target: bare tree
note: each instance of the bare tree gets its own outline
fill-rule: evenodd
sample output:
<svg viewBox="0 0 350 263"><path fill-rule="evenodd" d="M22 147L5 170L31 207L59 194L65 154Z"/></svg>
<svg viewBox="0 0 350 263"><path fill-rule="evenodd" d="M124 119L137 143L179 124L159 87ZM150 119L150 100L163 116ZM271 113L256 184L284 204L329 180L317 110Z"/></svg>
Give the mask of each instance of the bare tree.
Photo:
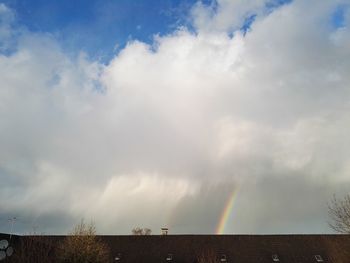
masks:
<svg viewBox="0 0 350 263"><path fill-rule="evenodd" d="M144 235L151 235L152 231L150 228L145 228L143 229Z"/></svg>
<svg viewBox="0 0 350 263"><path fill-rule="evenodd" d="M58 255L59 261L63 263L88 263L92 262L97 263L103 263L110 262L109 249L105 243L96 236L96 228L94 223L87 224L82 220L74 229L63 241L63 242L59 248Z"/></svg>
<svg viewBox="0 0 350 263"><path fill-rule="evenodd" d="M136 227L132 229L132 235L140 236L143 235L151 235L152 231L152 230L148 228L144 228Z"/></svg>
<svg viewBox="0 0 350 263"><path fill-rule="evenodd" d="M350 196L348 193L343 199L339 199L334 195L332 200L331 201L328 206L328 210L331 220L329 223L330 227L334 230L339 233L350 234Z"/></svg>

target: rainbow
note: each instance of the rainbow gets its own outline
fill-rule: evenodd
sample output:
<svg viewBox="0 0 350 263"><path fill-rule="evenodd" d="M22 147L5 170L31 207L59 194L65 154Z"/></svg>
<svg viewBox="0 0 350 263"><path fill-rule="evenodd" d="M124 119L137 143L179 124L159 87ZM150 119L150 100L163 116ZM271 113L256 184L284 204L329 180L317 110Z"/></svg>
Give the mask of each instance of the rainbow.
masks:
<svg viewBox="0 0 350 263"><path fill-rule="evenodd" d="M234 202L237 195L237 192L235 188L230 194L227 200L224 208L220 217L220 219L215 232L217 234L223 234L228 220L233 208Z"/></svg>

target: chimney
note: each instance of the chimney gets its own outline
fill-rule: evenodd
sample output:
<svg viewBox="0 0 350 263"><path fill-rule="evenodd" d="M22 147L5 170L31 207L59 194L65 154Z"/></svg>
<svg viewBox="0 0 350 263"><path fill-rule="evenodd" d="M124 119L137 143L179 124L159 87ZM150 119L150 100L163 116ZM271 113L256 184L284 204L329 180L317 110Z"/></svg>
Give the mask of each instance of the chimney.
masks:
<svg viewBox="0 0 350 263"><path fill-rule="evenodd" d="M161 235L166 236L164 235L168 235L168 228L161 228Z"/></svg>

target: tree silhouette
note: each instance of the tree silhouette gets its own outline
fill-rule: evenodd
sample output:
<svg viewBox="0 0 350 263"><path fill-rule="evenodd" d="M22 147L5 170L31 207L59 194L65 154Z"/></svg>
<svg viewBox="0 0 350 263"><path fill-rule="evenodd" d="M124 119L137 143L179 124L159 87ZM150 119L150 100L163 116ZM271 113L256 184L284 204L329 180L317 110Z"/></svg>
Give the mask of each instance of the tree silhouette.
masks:
<svg viewBox="0 0 350 263"><path fill-rule="evenodd" d="M330 227L334 230L339 233L350 234L350 195L348 194L342 199L338 199L334 194L333 198L328 206L328 209L331 220L329 223Z"/></svg>

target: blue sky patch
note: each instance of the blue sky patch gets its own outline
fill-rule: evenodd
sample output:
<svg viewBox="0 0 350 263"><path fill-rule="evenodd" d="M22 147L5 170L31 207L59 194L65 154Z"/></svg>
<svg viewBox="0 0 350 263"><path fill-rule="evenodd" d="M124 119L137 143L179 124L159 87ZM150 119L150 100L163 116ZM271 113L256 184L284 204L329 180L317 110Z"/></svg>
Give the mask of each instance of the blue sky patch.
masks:
<svg viewBox="0 0 350 263"><path fill-rule="evenodd" d="M258 15L254 14L246 18L242 27L241 26L241 31L242 31L244 35L248 32L251 28L252 23L254 22L257 16Z"/></svg>
<svg viewBox="0 0 350 263"><path fill-rule="evenodd" d="M331 22L333 27L335 28L339 28L344 27L346 26L345 21L345 14L349 7L348 5L339 5L335 10L331 17Z"/></svg>
<svg viewBox="0 0 350 263"><path fill-rule="evenodd" d="M123 48L129 41L136 40L151 44L155 35L165 35L171 33L180 26L185 26L192 32L193 28L188 18L191 9L197 0L82 0L62 0L58 1L36 0L0 0L0 1L15 11L17 23L24 26L32 32L42 32L49 33L60 42L66 53L73 54L82 51L88 54L91 58L106 62ZM271 12L282 5L289 3L293 0L271 0L266 3L266 11ZM249 14L240 29L244 34L248 32L256 18L256 14ZM202 4L211 7L215 14L218 4L217 0L201 0ZM342 11L337 11L334 20L337 25L342 25Z"/></svg>
<svg viewBox="0 0 350 263"><path fill-rule="evenodd" d="M57 1L35 0L5 0L1 2L15 10L18 23L26 26L30 31L37 32L49 32L62 43L66 50L81 50L96 58L107 59L120 49L124 47L128 41L136 39L147 43L151 43L155 34L163 35L171 32L176 28L184 23L191 6L197 1L195 0L120 0L116 1L110 0L63 0Z"/></svg>
<svg viewBox="0 0 350 263"><path fill-rule="evenodd" d="M277 8L278 8L283 5L289 4L290 3L294 1L292 0L272 0L268 1L265 5L265 7L268 13L274 12L273 11Z"/></svg>

